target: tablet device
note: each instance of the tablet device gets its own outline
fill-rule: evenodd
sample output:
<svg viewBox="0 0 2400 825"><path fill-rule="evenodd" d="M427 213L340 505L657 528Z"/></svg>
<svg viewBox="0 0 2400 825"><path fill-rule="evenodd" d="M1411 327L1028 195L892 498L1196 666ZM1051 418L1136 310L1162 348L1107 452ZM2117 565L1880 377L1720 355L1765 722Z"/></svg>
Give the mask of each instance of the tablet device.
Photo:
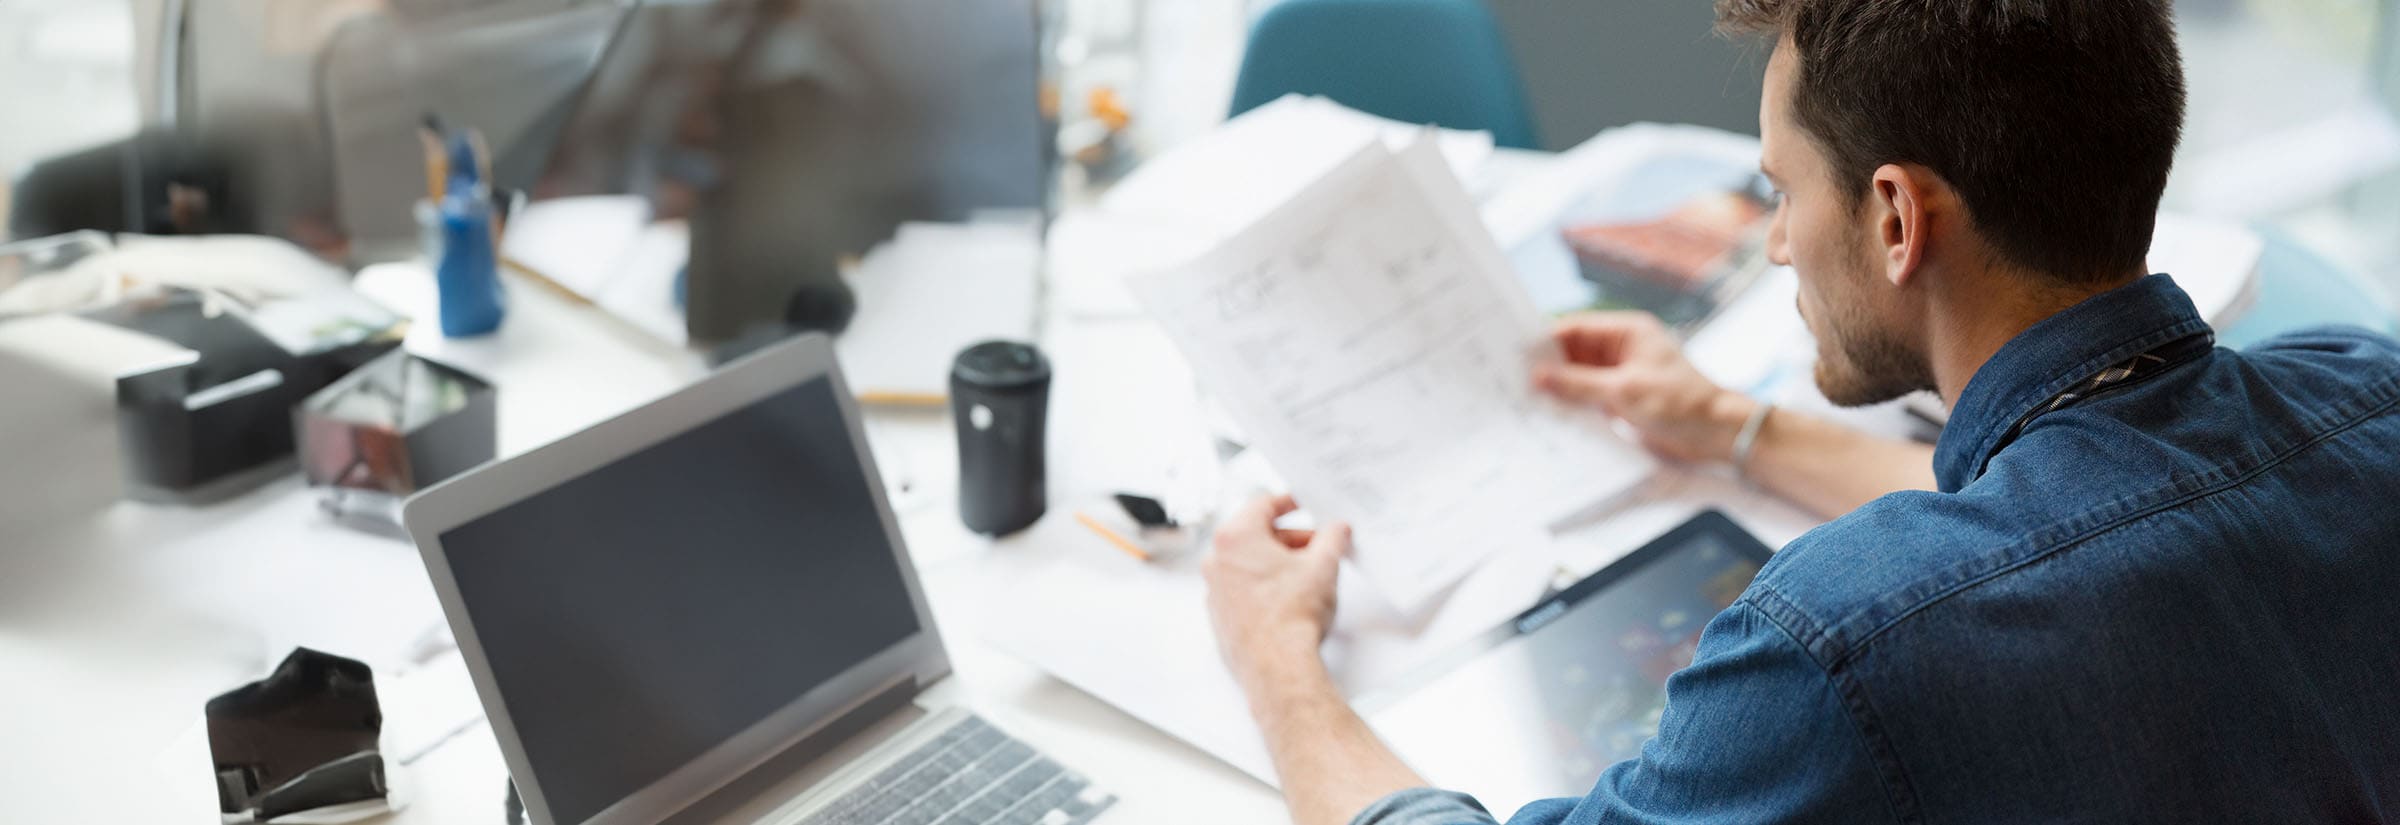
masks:
<svg viewBox="0 0 2400 825"><path fill-rule="evenodd" d="M1608 765L1634 756L1655 732L1664 704L1666 678L1692 661L1702 629L1745 590L1772 552L1722 514L1712 510L1698 516L1402 679L1394 688L1363 699L1373 725L1405 760L1437 785L1472 792L1495 811L1509 811L1538 798L1585 795Z"/></svg>

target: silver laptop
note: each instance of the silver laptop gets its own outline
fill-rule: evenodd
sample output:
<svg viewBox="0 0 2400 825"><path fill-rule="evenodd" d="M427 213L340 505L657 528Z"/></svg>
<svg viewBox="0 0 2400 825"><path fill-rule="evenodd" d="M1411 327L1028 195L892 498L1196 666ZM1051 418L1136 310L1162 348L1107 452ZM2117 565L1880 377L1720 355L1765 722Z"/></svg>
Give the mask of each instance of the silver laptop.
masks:
<svg viewBox="0 0 2400 825"><path fill-rule="evenodd" d="M1017 823L1069 825L1092 822L1114 801L1083 778L962 709L940 707L923 694L949 673L948 660L866 444L858 413L824 337L807 336L745 358L681 392L522 456L492 464L426 491L409 502L403 519L419 547L528 814L539 825L625 825L657 823Z"/></svg>

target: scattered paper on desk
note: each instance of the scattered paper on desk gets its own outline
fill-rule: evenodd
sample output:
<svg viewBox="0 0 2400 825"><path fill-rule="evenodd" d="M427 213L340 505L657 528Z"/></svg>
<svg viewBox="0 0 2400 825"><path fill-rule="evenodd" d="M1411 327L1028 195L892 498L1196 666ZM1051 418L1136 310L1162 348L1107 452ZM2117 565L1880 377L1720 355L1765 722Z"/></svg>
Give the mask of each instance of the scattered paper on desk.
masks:
<svg viewBox="0 0 2400 825"><path fill-rule="evenodd" d="M1033 330L1041 249L1039 236L1031 225L1007 223L944 224L911 223L903 225L892 240L873 249L844 276L856 296L857 311L846 331L835 339L835 349L850 387L862 397L916 400L937 403L947 396L950 367L957 353L973 344L992 339L1029 340Z"/></svg>
<svg viewBox="0 0 2400 825"><path fill-rule="evenodd" d="M652 214L647 198L636 195L603 195L558 198L532 202L509 218L499 249L505 259L589 300L606 291L622 269L642 229L649 223Z"/></svg>
<svg viewBox="0 0 2400 825"><path fill-rule="evenodd" d="M1029 530L998 542L976 568L975 631L999 648L1271 785L1276 779L1265 743L1250 718L1242 693L1223 665L1209 620L1198 552L1144 564L1112 550L1067 515L1054 510ZM1557 546L1539 530L1528 528L1503 557L1478 571L1429 621L1413 622L1378 605L1371 588L1346 566L1339 580L1339 605L1324 655L1337 684L1346 695L1358 696L1387 685L1538 600Z"/></svg>
<svg viewBox="0 0 2400 825"><path fill-rule="evenodd" d="M1569 409L1535 392L1529 372L1536 357L1558 357L1541 318L1432 144L1421 142L1397 155L1374 142L1261 221L1187 266L1134 278L1133 290L1181 348L1200 380L1317 517L1354 525L1357 567L1403 613L1417 614L1525 525L1545 526L1623 491L1650 473L1652 459L1611 432L1597 415Z"/></svg>
<svg viewBox="0 0 2400 825"><path fill-rule="evenodd" d="M689 227L681 220L654 220L647 200L638 196L578 196L531 203L509 221L500 250L505 262L580 297L655 338L679 347L688 344L688 330L675 293L675 282L689 258Z"/></svg>
<svg viewBox="0 0 2400 825"><path fill-rule="evenodd" d="M1208 614L1199 553L1145 564L1111 551L1072 520L1055 510L1032 528L996 543L975 567L975 632L1000 649L1271 785L1276 781L1270 757L1239 689L1221 661ZM1359 701L1371 724L1381 725L1375 701L1396 696L1389 689L1538 601L1563 568L1571 579L1599 570L1708 506L1724 509L1771 546L1780 546L1820 521L1723 473L1660 472L1609 512L1553 536L1527 525L1518 539L1472 574L1425 620L1413 621L1384 608L1349 566L1342 571L1335 622L1323 650L1329 669L1343 694ZM1534 747L1521 742L1499 742L1498 746ZM1471 778L1434 776L1441 783Z"/></svg>
<svg viewBox="0 0 2400 825"><path fill-rule="evenodd" d="M1143 317L1143 311L1125 283L1127 274L1168 267L1191 259L1210 248L1218 238L1172 222L1119 215L1102 210L1082 209L1061 214L1051 225L1046 273L1051 303L1067 317L1083 320L1110 320Z"/></svg>
<svg viewBox="0 0 2400 825"><path fill-rule="evenodd" d="M625 253L618 273L598 292L588 297L603 310L666 343L682 348L690 343L685 314L677 293L677 283L689 258L690 232L688 224L681 220L652 222L644 226Z"/></svg>

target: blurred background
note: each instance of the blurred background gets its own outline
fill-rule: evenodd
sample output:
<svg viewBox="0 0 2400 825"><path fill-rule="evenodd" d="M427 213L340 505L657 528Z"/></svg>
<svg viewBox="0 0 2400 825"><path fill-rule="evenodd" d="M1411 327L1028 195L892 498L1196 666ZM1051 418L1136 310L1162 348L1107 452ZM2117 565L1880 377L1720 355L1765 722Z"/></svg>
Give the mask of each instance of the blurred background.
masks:
<svg viewBox="0 0 2400 825"><path fill-rule="evenodd" d="M835 332L845 372L870 404L940 410L951 356L977 341L1050 339L1069 321L1139 317L1123 275L1178 262L1257 218L1369 136L1400 144L1427 123L1541 311L1642 307L1693 333L1758 283L1789 284L1756 255L1755 123L1766 44L1714 35L1710 0L14 0L0 14L0 382L26 390L0 406L0 446L21 455L67 442L38 422L113 400L129 434L122 448L132 485L161 484L171 500L207 499L292 451L285 411L368 356L397 346L474 371L538 376L529 402L502 402L499 429L515 445L564 430L522 420L548 409L606 412L599 389L634 364L657 363L662 384L799 331ZM2312 323L2400 328L2400 41L2400 0L2184 0L2175 6L2190 87L2190 116L2149 263L2176 275L2232 346ZM510 301L540 316L555 298L632 337L612 356L538 318L502 329ZM1772 366L1773 336L1755 334L1720 346L1743 357L1721 380L1765 397L1803 371ZM125 329L199 357L88 345L49 326L88 322ZM38 474L0 487L0 518L57 509ZM32 391L62 377L82 394Z"/></svg>
<svg viewBox="0 0 2400 825"><path fill-rule="evenodd" d="M0 117L0 169L15 186L34 165L148 135L153 163L234 171L250 182L211 210L217 225L280 235L334 258L373 257L342 218L363 199L343 178L371 176L343 152L353 108L391 90L356 78L406 65L424 85L459 85L439 68L441 43L471 31L494 37L553 32L527 41L552 52L510 84L484 83L511 108L536 109L572 98L610 30L589 4L561 0L17 0L0 6L0 90L11 103ZM2344 267L2389 285L2400 279L2400 194L2400 135L2390 113L2400 97L2400 36L2391 0L2184 0L2178 4L2193 110L2169 208L2267 222ZM1608 126L1637 121L1687 122L1747 131L1756 92L1755 53L1708 35L1709 3L1647 0L1494 0L1489 4L1520 70L1539 148L1565 149ZM1046 56L1066 152L1087 148L1108 124L1122 124L1129 162L1202 134L1227 116L1250 23L1277 4L1274 0L1041 0ZM13 238L52 229L45 215L9 221ZM382 224L406 222L388 206Z"/></svg>
<svg viewBox="0 0 2400 825"><path fill-rule="evenodd" d="M1754 187L1762 46L1712 35L1710 0L0 0L0 599L0 703L77 712L1 715L0 763L12 819L91 822L88 800L123 801L125 822L209 813L206 741L193 725L204 698L257 677L298 644L359 657L431 700L394 703L393 751L431 776L415 822L467 822L498 811L499 754L473 726L478 714L421 564L391 515L400 499L480 461L522 453L686 386L717 364L800 330L829 330L915 557L972 597L987 542L960 524L961 454L976 407L952 395L954 356L980 340L1036 341L1055 369L1046 485L1061 514L1137 490L1198 525L1226 491L1277 488L1268 463L1236 442L1174 345L1125 286L1126 274L1181 263L1251 224L1367 144L1435 143L1541 311L1637 305L1677 320L1694 360L1717 382L1783 405L1816 403L1795 277L1760 261L1762 201ZM2176 4L2192 104L2151 263L2176 275L2229 345L2325 321L2400 329L2400 0L2182 0ZM1125 796L1181 804L1195 775L1262 815L1190 807L1184 819L1263 821L1281 807L1262 787L1117 716L1123 746L1078 753L1117 770ZM1705 496L1778 544L1821 521L1730 479L1675 477L1636 517L1681 520L1672 503ZM1864 412L1852 424L1925 439L1943 411L1921 398ZM159 752L157 774L197 792L152 799L91 765L146 765ZM1073 526L1074 553L1114 552ZM975 649L973 667L1004 673L997 651ZM1658 531L1611 522L1628 542Z"/></svg>

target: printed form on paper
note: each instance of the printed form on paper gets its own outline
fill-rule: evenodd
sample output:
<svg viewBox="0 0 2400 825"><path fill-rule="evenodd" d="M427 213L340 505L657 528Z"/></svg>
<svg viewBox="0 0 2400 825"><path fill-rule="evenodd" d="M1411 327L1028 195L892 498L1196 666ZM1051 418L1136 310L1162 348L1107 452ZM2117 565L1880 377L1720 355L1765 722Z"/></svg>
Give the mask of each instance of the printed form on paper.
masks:
<svg viewBox="0 0 2400 825"><path fill-rule="evenodd" d="M1529 373L1537 359L1560 357L1541 317L1434 145L1424 140L1396 154L1374 141L1263 219L1187 265L1134 277L1129 286L1189 360L1202 386L1289 484L1296 499L1321 521L1340 520L1354 526L1356 568L1402 613L1417 614L1493 552L1612 497L1648 476L1654 465L1645 453L1612 432L1598 412L1571 409L1535 391Z"/></svg>

